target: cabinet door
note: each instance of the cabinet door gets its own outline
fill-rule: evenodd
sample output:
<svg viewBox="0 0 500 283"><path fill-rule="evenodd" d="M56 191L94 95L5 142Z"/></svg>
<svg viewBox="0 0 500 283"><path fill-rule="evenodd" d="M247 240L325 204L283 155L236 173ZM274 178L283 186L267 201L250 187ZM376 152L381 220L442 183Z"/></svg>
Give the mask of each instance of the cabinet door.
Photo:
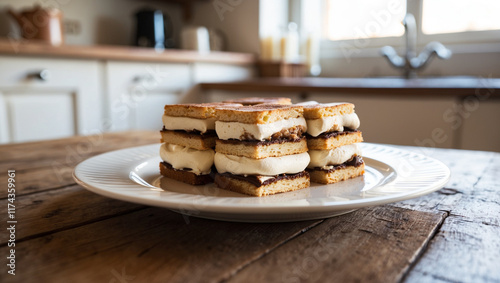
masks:
<svg viewBox="0 0 500 283"><path fill-rule="evenodd" d="M72 93L49 93L45 94L39 93L15 93L4 94L4 99L8 108L9 132L11 142L21 142L59 138L70 136L77 134L76 118L76 114L74 110L75 98Z"/></svg>
<svg viewBox="0 0 500 283"><path fill-rule="evenodd" d="M96 61L91 61L60 59L48 59L0 56L1 63L0 68L0 116L8 122L0 123L0 142L16 142L58 138L78 134L83 135L100 131L103 120L103 109L101 101L101 86L102 66ZM41 70L46 70L44 79L35 77Z"/></svg>
<svg viewBox="0 0 500 283"><path fill-rule="evenodd" d="M324 103L335 102L342 102L347 101L355 104L355 110L361 121L361 129L365 142L383 143L403 145L448 148L453 147L456 133L452 129L451 123L445 119L445 114L453 110L455 101L453 98L427 98L423 99L412 97L384 97L373 95L363 95L314 94L310 96L309 99Z"/></svg>
<svg viewBox="0 0 500 283"><path fill-rule="evenodd" d="M0 144L10 142L9 123L7 111L7 105L6 100L4 95L0 90Z"/></svg>
<svg viewBox="0 0 500 283"><path fill-rule="evenodd" d="M178 103L181 94L187 90L191 84L190 72L188 64L165 64L124 62L112 61L107 63L106 68L106 72L108 81L107 90L107 107L109 123L109 130L114 131L120 131L134 129L139 129L160 130L162 126L161 116L163 115L163 109L165 104L171 104Z"/></svg>
<svg viewBox="0 0 500 283"><path fill-rule="evenodd" d="M458 123L463 122L463 128L461 132L461 148L464 149L494 151L500 152L500 127L498 124L500 121L500 101L490 97L489 99L481 102L475 101L463 103L463 110L458 114L457 119Z"/></svg>

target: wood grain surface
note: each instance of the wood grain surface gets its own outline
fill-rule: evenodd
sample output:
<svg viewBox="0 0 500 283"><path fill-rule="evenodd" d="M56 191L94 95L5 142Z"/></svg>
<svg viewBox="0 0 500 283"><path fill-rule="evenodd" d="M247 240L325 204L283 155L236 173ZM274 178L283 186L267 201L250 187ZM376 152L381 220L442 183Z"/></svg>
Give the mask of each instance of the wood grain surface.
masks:
<svg viewBox="0 0 500 283"><path fill-rule="evenodd" d="M76 137L59 140L0 146L0 168L5 172L10 169L16 169L16 205L18 221L16 229L16 276L7 274L8 237L4 226L0 234L1 282L319 282L500 282L500 270L498 263L500 252L500 153L409 147L401 147L438 158L451 168L452 176L446 187L434 193L418 198L383 206L361 209L349 214L323 220L270 224L235 223L208 220L184 216L165 209L148 207L106 198L90 192L75 184L71 176L72 168L79 162L87 158L110 150L159 142L158 132L124 132L91 137ZM0 192L0 222L7 223L6 189ZM4 189L7 185L7 177L1 177L0 184Z"/></svg>
<svg viewBox="0 0 500 283"><path fill-rule="evenodd" d="M19 56L32 56L53 57L87 59L115 60L149 62L182 63L193 63L198 62L215 63L252 65L256 63L255 55L247 53L225 52L216 52L214 51L204 54L195 51L176 49L166 49L160 52L155 51L154 48L148 48L125 46L108 46L104 45L88 46L69 45L55 46L43 43L29 42L25 40L14 40L0 39L0 54Z"/></svg>

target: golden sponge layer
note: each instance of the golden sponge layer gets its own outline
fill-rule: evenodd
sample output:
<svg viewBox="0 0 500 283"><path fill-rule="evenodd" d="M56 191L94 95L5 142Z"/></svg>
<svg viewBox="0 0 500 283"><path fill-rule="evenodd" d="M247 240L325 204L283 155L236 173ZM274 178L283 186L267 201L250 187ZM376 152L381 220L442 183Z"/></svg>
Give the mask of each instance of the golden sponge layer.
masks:
<svg viewBox="0 0 500 283"><path fill-rule="evenodd" d="M317 169L308 169L310 176L312 182L326 184L330 184L335 183L357 177L363 175L365 172L365 165L364 163L359 166L349 166L332 171Z"/></svg>
<svg viewBox="0 0 500 283"><path fill-rule="evenodd" d="M300 174L300 177L289 179L283 179L263 185L258 186L249 182L226 175L216 174L214 181L217 185L220 188L258 197L293 191L309 187L310 185L310 178L306 171L305 174Z"/></svg>
<svg viewBox="0 0 500 283"><path fill-rule="evenodd" d="M350 103L332 103L328 104L322 104L304 105L304 117L307 119L318 119L324 117L336 116L354 113L354 104Z"/></svg>
<svg viewBox="0 0 500 283"><path fill-rule="evenodd" d="M307 143L305 138L295 141L289 141L280 143L262 142L241 142L237 143L229 141L219 140L216 141L216 146L215 151L219 153L246 157L256 159L260 159L270 157L278 157L287 155L303 153L308 151Z"/></svg>
<svg viewBox="0 0 500 283"><path fill-rule="evenodd" d="M245 106L263 104L278 104L289 105L291 104L291 100L290 98L282 97L249 97L245 98L222 101L225 103L239 103L245 105Z"/></svg>
<svg viewBox="0 0 500 283"><path fill-rule="evenodd" d="M239 107L243 104L229 103L202 103L200 104L181 104L165 105L164 110L164 114L168 116L181 117L186 117L202 119L211 118L215 116L215 109L222 106L227 107Z"/></svg>
<svg viewBox="0 0 500 283"><path fill-rule="evenodd" d="M238 122L248 124L261 124L272 123L280 120L303 117L303 106L297 106L273 104L259 104L261 105L237 107L221 107L217 109L215 117L216 116L217 120L227 122Z"/></svg>
<svg viewBox="0 0 500 283"><path fill-rule="evenodd" d="M307 145L309 150L328 150L333 149L338 147L355 143L363 142L362 131L346 131L343 132L324 134L317 137L307 137Z"/></svg>

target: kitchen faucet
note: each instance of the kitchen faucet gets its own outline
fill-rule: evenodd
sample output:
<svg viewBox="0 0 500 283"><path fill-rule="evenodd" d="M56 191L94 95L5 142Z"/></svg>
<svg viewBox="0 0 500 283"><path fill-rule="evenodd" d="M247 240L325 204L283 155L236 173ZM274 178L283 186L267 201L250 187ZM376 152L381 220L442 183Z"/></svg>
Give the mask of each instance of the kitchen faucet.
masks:
<svg viewBox="0 0 500 283"><path fill-rule="evenodd" d="M402 23L405 27L406 45L406 53L404 58L398 55L395 49L391 46L386 46L381 49L382 55L387 58L390 64L395 67L403 70L405 78L413 78L417 76L417 70L418 70L426 66L434 55L436 55L442 59L449 59L453 53L442 44L434 41L427 44L422 52L417 56L416 48L417 42L417 34L415 17L411 14L407 13Z"/></svg>

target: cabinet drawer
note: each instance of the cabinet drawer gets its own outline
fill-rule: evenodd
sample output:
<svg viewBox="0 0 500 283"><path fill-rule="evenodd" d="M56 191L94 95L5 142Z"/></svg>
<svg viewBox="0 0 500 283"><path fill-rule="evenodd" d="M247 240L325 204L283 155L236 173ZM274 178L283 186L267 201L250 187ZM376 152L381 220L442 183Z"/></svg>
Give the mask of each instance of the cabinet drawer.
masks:
<svg viewBox="0 0 500 283"><path fill-rule="evenodd" d="M140 86L146 91L164 90L171 92L180 92L188 88L191 84L190 72L188 64L145 63L137 62L129 62L111 61L106 63L106 73L108 81L108 89L109 93L120 92L129 87Z"/></svg>
<svg viewBox="0 0 500 283"><path fill-rule="evenodd" d="M217 82L230 81L243 80L248 79L254 76L255 71L253 66L243 65L229 65L225 64L205 63L195 63L193 71L194 83L211 82Z"/></svg>
<svg viewBox="0 0 500 283"><path fill-rule="evenodd" d="M102 64L95 60L77 60L48 58L14 57L0 56L0 117L4 121L0 121L0 142L15 142L57 138L78 134L83 135L96 132L101 130L103 109L101 100L102 74ZM45 80L34 76L42 70L47 70Z"/></svg>
<svg viewBox="0 0 500 283"><path fill-rule="evenodd" d="M72 87L80 81L86 79L83 77L93 76L98 77L96 70L98 62L96 61L71 60L67 59L20 57L12 57L0 56L0 87L6 88L11 87ZM45 80L36 77L42 70L47 70ZM94 73L85 72L91 69Z"/></svg>
<svg viewBox="0 0 500 283"><path fill-rule="evenodd" d="M163 112L163 105L177 103L181 94L191 86L190 66L187 64L167 64L131 62L123 62L113 61L106 64L107 84L106 94L107 96L107 109L110 131L120 131L134 129L148 129L157 130L161 129L161 116Z"/></svg>

